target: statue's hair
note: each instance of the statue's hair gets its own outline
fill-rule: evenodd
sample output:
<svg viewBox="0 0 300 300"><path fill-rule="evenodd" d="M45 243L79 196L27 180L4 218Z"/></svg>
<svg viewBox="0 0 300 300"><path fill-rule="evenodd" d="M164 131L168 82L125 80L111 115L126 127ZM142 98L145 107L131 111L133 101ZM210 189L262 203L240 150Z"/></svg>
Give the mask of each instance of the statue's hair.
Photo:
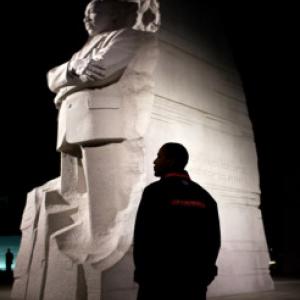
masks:
<svg viewBox="0 0 300 300"><path fill-rule="evenodd" d="M108 1L113 2L122 2L130 4L136 4L137 6L137 16L133 26L131 27L136 30L151 32L155 32L159 30L161 20L160 9L158 0L93 0L89 3L94 2L104 2Z"/></svg>
<svg viewBox="0 0 300 300"><path fill-rule="evenodd" d="M160 9L158 0L140 0L137 15L137 19L136 23L133 28L137 30L153 32L155 32L159 30L161 20Z"/></svg>

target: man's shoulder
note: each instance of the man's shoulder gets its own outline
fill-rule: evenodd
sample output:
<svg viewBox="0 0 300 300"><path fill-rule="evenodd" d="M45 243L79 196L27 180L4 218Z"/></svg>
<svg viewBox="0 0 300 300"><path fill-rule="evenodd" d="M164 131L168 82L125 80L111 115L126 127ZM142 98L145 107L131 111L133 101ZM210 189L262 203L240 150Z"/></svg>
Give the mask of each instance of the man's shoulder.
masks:
<svg viewBox="0 0 300 300"><path fill-rule="evenodd" d="M161 194L164 189L165 191L165 187L166 188L164 183L163 180L158 180L151 183L144 188L144 193L147 194Z"/></svg>
<svg viewBox="0 0 300 300"><path fill-rule="evenodd" d="M156 180L158 181L155 181L146 186L144 190L147 191L152 191L156 189L159 189L160 188L162 183L161 180Z"/></svg>
<svg viewBox="0 0 300 300"><path fill-rule="evenodd" d="M191 184L193 189L200 195L206 199L206 201L210 202L212 205L216 205L216 201L215 200L211 195L206 189L196 182L191 180L190 183Z"/></svg>
<svg viewBox="0 0 300 300"><path fill-rule="evenodd" d="M190 184L196 189L202 192L207 193L207 191L198 183L192 180L190 180Z"/></svg>

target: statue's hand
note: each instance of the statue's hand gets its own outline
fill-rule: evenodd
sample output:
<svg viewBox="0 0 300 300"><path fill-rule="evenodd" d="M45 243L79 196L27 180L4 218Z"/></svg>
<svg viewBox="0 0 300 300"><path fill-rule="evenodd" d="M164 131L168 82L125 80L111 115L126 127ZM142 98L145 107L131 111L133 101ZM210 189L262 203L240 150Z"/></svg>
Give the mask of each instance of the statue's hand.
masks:
<svg viewBox="0 0 300 300"><path fill-rule="evenodd" d="M104 75L105 68L101 67L100 60L91 59L89 58L85 58L83 59L78 59L70 62L68 70L69 76L75 80L83 82L95 81L103 79Z"/></svg>

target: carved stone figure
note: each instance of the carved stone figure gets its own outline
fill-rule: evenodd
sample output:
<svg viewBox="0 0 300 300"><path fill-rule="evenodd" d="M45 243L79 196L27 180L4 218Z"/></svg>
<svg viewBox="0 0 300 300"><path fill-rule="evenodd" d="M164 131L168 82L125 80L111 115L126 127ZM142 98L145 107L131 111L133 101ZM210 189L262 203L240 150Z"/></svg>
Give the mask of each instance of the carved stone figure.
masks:
<svg viewBox="0 0 300 300"><path fill-rule="evenodd" d="M49 71L48 76L49 89L56 93L55 102L59 112L57 148L61 153L61 177L32 192L29 196L22 223L23 238L15 275L15 282L12 297L23 299L100 299L101 272L117 262L127 251L132 241L132 231L136 208L140 193L144 185L143 164L144 149L143 136L149 122L153 97L153 81L152 76L157 56L156 42L154 33L158 30L160 19L158 2L154 0L146 1L93 0L86 7L84 22L89 38L85 45L67 62Z"/></svg>
<svg viewBox="0 0 300 300"><path fill-rule="evenodd" d="M57 243L62 245L63 251L79 261L100 262L117 246L116 234L115 230L120 230L116 215L128 207L131 189L139 180L139 164L138 160L134 177L130 178L133 173L130 166L124 166L123 162L134 161L129 157L133 154L140 159L142 155L142 143L139 139L143 137L149 118L152 104L150 91L152 86L151 75L155 66L156 54L153 33L154 28L144 31L146 27L133 29L138 11L136 2L112 1L101 1L97 0L91 2L86 9L84 22L90 38L84 47L72 57L70 61L48 72L48 78L50 89L57 93L55 103L60 107L58 145L59 150L76 158L78 162L70 164L76 168L83 166L83 181L88 198L81 211L85 212L80 223L74 224L71 229L57 236ZM123 178L127 174L128 186L121 192L116 184ZM101 176L109 179L102 183L97 173L101 172L106 173L111 172L115 165L115 169L111 176ZM71 181L68 176L62 176L62 190L64 194L64 181L69 185ZM70 158L63 156L62 160L68 164ZM76 191L76 183L70 188ZM152 1L147 1L149 6Z"/></svg>
<svg viewBox="0 0 300 300"><path fill-rule="evenodd" d="M217 296L272 289L273 284L269 274L269 258L259 206L260 202L259 176L254 138L241 80L231 58L231 54L223 35L223 28L219 26L215 4L208 0L198 1L164 0L159 7L157 0L94 0L86 8L85 23L89 36L87 43L65 63L51 70L48 74L49 87L56 93L55 103L59 111L57 148L61 153L61 176L30 192L21 224L22 240L15 271L15 280L12 297L19 299L79 299L130 300L135 298L137 288L133 282L133 269L131 247L133 224L142 189L149 183L154 180L152 162L160 146L170 141L181 143L190 151L190 162L187 167L192 179L201 184L218 202L222 235L222 246L217 263L219 273L217 279L209 286L208 295ZM160 8L163 19L164 26L160 27Z"/></svg>

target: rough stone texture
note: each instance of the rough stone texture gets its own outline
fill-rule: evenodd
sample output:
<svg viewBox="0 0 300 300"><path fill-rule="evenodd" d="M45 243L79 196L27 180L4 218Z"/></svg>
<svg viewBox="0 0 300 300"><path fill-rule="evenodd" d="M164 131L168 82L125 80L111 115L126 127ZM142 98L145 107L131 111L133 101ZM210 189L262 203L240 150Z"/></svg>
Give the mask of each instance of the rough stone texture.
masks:
<svg viewBox="0 0 300 300"><path fill-rule="evenodd" d="M272 289L273 285L269 275L268 266L269 258L259 209L260 195L256 153L252 129L248 114L242 85L225 42L217 28L217 21L213 10L207 4L199 13L200 24L191 22L187 8L192 9L192 5L184 7L181 1L167 0L162 3L163 27L159 34L159 57L155 71L156 45L148 46L138 53L121 80L105 89L85 90L71 94L63 101L60 110L58 147L62 152L61 177L29 193L21 227L23 234L21 249L17 261L13 297L19 299L88 299L127 300L135 299L137 286L133 281L133 265L130 245L135 214L142 189L146 184L154 180L152 162L160 146L166 142L173 141L183 143L190 152L191 159L187 168L192 178L206 188L218 202L222 234L222 249L218 259L219 275L209 288L209 295L213 296ZM79 126L77 131L67 123L81 122L88 127ZM108 108L102 100L112 98ZM87 99L87 106L82 105L83 99Z"/></svg>

